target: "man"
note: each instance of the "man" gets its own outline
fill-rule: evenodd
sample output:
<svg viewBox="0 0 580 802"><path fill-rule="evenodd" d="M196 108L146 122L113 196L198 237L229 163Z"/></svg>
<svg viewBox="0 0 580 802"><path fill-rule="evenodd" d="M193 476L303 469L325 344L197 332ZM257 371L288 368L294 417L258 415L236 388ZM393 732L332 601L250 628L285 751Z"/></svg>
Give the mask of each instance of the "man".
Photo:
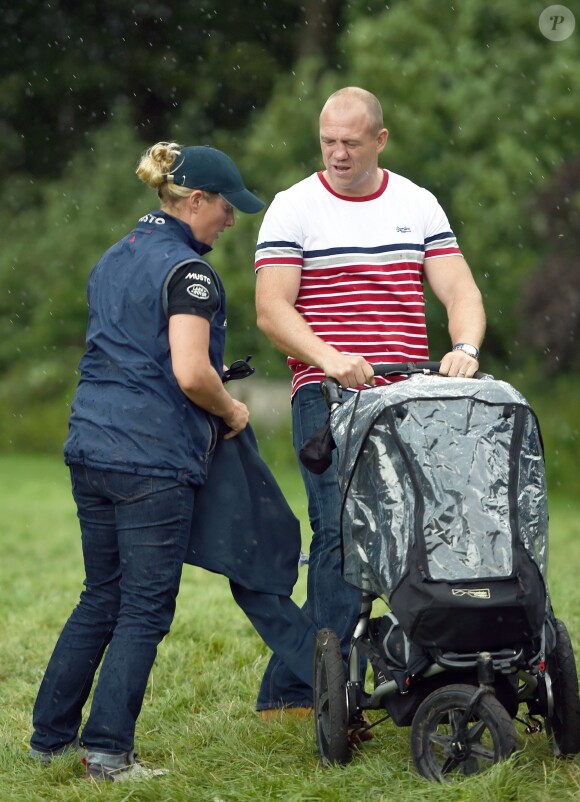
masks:
<svg viewBox="0 0 580 802"><path fill-rule="evenodd" d="M320 143L325 170L312 175L275 197L262 222L256 254L258 327L287 355L292 374L293 441L297 454L304 442L327 420L328 411L318 386L325 375L336 378L344 388L356 388L369 383L382 383L386 380L373 377L373 363L428 360L428 348L424 309L423 278L447 311L452 349L441 358L441 374L470 378L476 372L485 323L482 298L443 211L432 194L398 175L378 167L378 159L388 140L379 100L366 90L349 86L330 95L320 114ZM331 627L341 639L345 657L360 605L360 593L342 580L339 522L340 499L335 463L319 477L300 467L308 496L313 537L310 552L306 611L319 627ZM265 710L312 707L312 689L300 683L274 654L262 681L256 709Z"/></svg>

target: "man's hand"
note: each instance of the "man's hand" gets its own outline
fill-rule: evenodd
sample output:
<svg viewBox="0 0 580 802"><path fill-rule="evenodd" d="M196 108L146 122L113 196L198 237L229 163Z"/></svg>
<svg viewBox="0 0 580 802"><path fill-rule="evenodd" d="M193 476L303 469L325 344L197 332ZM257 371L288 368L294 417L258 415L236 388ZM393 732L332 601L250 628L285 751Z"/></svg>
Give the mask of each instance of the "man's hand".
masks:
<svg viewBox="0 0 580 802"><path fill-rule="evenodd" d="M460 349L448 352L441 360L440 365L440 374L451 377L468 378L472 378L479 368L479 364L478 360L470 356Z"/></svg>
<svg viewBox="0 0 580 802"><path fill-rule="evenodd" d="M354 388L366 384L374 384L374 373L373 366L367 362L363 357L354 355L345 354L335 351L326 358L321 366L327 376L336 379L343 388Z"/></svg>

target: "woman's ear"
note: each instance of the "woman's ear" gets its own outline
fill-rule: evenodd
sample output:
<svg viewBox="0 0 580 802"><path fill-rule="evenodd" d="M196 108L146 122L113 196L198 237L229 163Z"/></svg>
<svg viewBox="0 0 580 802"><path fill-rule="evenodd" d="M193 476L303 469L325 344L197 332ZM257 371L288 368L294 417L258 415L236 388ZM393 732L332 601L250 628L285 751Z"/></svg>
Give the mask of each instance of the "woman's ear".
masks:
<svg viewBox="0 0 580 802"><path fill-rule="evenodd" d="M199 211L201 200L203 197L203 192L200 190L193 190L188 199L188 204L191 212L195 214Z"/></svg>

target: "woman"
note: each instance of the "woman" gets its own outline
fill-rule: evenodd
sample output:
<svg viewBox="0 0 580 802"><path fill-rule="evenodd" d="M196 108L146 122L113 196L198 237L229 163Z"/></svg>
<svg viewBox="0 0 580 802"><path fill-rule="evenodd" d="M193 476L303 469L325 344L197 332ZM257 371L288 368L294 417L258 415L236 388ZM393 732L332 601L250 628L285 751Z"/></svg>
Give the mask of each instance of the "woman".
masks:
<svg viewBox="0 0 580 802"><path fill-rule="evenodd" d="M133 735L159 642L170 629L193 515L195 492L204 482L219 426L226 428L225 438L233 438L248 425L249 409L230 395L222 382L226 318L224 291L219 277L203 258L221 233L234 225L234 209L247 213L259 212L265 205L246 189L234 162L223 152L209 147L185 147L163 142L150 147L137 167L137 177L159 192L160 210L144 215L132 231L103 255L89 278L87 346L80 363L80 381L74 398L65 453L80 521L86 578L79 602L64 627L47 668L34 707L31 755L45 761L82 743L89 777L117 780L148 771L135 762ZM89 715L79 739L82 711L100 664L100 672Z"/></svg>

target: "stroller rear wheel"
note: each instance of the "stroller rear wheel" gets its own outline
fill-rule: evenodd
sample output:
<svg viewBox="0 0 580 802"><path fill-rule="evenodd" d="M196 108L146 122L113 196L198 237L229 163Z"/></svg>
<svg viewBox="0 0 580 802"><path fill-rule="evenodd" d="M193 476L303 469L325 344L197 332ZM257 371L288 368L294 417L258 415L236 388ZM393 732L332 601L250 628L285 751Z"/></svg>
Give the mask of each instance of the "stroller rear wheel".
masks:
<svg viewBox="0 0 580 802"><path fill-rule="evenodd" d="M514 752L518 744L518 736L513 721L504 707L492 693L471 685L457 684L442 687L434 691L420 704L414 716L411 733L411 751L417 771L425 778L438 781L449 779L452 774L469 775L475 774L508 757Z"/></svg>
<svg viewBox="0 0 580 802"><path fill-rule="evenodd" d="M561 621L556 619L556 647L546 660L546 672L549 678L552 697L551 709L546 717L546 730L555 755L571 755L580 753L580 703L577 673L573 649L566 625Z"/></svg>
<svg viewBox="0 0 580 802"><path fill-rule="evenodd" d="M317 742L323 765L344 764L350 760L350 752L348 736L348 716L346 694L346 683L344 667L339 640L335 632L329 629L321 629L317 634L314 659L314 706Z"/></svg>

